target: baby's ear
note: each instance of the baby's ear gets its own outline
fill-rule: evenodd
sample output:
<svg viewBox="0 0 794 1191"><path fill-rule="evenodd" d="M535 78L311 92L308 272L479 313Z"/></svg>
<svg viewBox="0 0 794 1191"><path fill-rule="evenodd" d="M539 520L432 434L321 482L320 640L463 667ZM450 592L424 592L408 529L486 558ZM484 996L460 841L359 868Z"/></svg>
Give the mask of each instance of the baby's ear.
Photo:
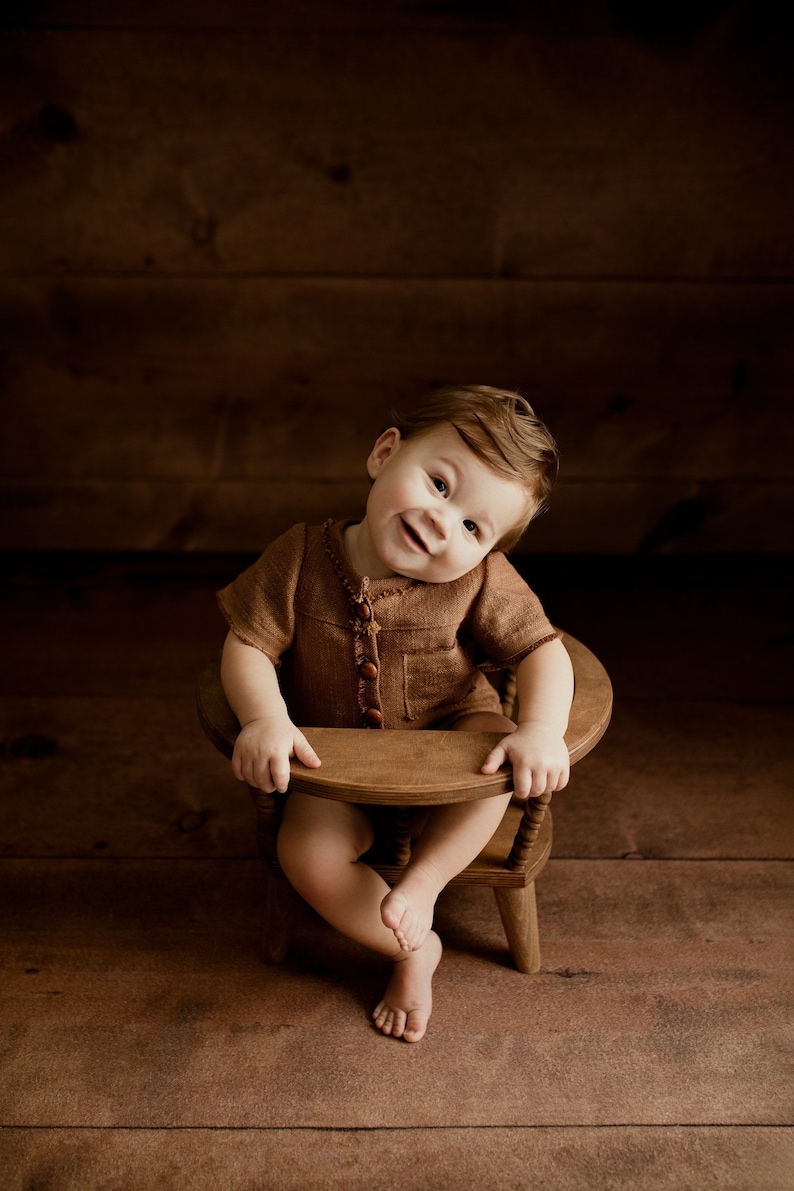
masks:
<svg viewBox="0 0 794 1191"><path fill-rule="evenodd" d="M367 469L370 479L374 480L380 472L384 464L396 451L402 441L400 431L395 427L391 427L383 432L376 441L367 461Z"/></svg>

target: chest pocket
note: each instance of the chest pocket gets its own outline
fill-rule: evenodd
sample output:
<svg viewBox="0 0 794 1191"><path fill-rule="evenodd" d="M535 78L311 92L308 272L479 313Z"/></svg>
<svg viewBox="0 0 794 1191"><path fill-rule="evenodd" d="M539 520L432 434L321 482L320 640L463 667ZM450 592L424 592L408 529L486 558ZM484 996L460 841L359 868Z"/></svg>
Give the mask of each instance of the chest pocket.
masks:
<svg viewBox="0 0 794 1191"><path fill-rule="evenodd" d="M477 680L477 672L459 645L455 644L447 648L403 654L403 686L405 718L410 721L417 720L463 700L472 692Z"/></svg>

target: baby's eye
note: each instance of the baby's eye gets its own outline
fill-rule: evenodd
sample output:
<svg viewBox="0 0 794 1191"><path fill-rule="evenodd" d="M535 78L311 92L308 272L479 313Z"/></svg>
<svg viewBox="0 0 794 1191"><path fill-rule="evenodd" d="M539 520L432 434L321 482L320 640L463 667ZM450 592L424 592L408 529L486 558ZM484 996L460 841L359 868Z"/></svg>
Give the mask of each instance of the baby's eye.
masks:
<svg viewBox="0 0 794 1191"><path fill-rule="evenodd" d="M478 528L475 522L469 519L464 519L463 524L464 528L470 533L476 535L478 532Z"/></svg>
<svg viewBox="0 0 794 1191"><path fill-rule="evenodd" d="M439 477L433 477L433 483L439 493L444 494L447 492L447 486L445 482Z"/></svg>

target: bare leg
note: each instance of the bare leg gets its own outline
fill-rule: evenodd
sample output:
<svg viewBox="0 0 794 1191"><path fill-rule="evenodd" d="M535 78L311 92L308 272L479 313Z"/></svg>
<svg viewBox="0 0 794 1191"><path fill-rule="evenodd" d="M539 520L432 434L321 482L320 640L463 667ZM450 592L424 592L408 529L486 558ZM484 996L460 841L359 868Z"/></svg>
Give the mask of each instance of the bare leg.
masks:
<svg viewBox="0 0 794 1191"><path fill-rule="evenodd" d="M473 861L500 825L511 796L506 794L474 802L437 806L432 809L403 876L381 902L381 914L384 924L392 930L401 948L408 953L422 947L432 926L435 903L439 894L449 881ZM515 729L514 722L494 713L479 713L463 718L455 727L460 730L507 733Z"/></svg>
<svg viewBox="0 0 794 1191"><path fill-rule="evenodd" d="M393 933L383 922L379 908L389 887L377 873L359 859L373 843L373 828L365 813L355 805L292 792L285 807L278 839L279 860L291 884L329 923L350 938L393 960L395 967L385 995L373 1014L377 1026L385 1033L416 1043L424 1036L432 1005L432 978L441 956L441 943L433 931L426 937L425 945L408 953L400 950Z"/></svg>

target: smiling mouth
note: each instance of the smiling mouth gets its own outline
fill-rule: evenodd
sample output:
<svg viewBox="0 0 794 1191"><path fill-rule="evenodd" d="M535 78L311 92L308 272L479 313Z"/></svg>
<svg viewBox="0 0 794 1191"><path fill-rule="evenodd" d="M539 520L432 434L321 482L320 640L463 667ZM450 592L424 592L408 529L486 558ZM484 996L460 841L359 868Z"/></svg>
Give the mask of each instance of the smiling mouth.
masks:
<svg viewBox="0 0 794 1191"><path fill-rule="evenodd" d="M427 547L423 541L410 525L401 518L401 523L408 537L425 553L429 552Z"/></svg>

